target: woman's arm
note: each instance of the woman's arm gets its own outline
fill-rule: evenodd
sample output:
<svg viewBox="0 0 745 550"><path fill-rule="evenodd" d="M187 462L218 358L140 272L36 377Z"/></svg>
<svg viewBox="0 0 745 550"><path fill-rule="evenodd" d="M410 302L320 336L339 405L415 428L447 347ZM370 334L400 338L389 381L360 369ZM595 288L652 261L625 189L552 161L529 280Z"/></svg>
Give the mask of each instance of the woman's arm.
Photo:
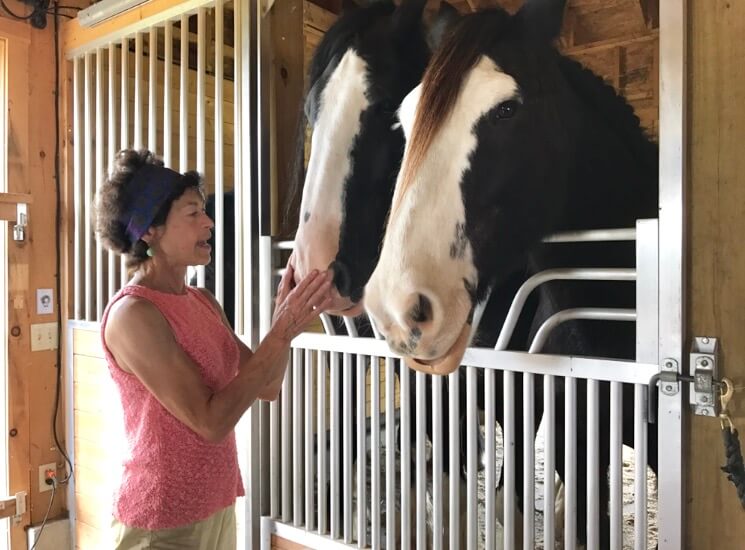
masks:
<svg viewBox="0 0 745 550"><path fill-rule="evenodd" d="M107 346L122 369L136 375L161 404L177 418L207 440L214 442L222 440L234 427L240 418L256 399L273 391L277 383L284 375L291 340L304 329L308 322L328 305L329 278L324 273L308 277L289 293L283 303L285 313L275 324L254 353L247 356L242 364L238 375L222 390L214 392L203 383L197 366L176 342L170 327L156 307L146 300L130 297L125 298L115 305L110 312L104 336ZM310 317L306 311L314 312Z"/></svg>

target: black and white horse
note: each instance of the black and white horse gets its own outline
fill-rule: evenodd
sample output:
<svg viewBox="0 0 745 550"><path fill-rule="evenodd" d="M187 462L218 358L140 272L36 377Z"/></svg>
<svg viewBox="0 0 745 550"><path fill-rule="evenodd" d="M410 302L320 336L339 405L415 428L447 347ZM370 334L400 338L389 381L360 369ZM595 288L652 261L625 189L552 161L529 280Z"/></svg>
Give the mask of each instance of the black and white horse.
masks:
<svg viewBox="0 0 745 550"><path fill-rule="evenodd" d="M484 11L456 20L429 65L421 84L406 97L398 114L408 141L379 260L365 290L365 306L391 347L418 370L443 373L457 369L469 342L474 308L492 292L475 344L491 345L517 287L530 275L554 267L634 267L634 248L626 243L544 245L542 239L555 231L634 226L637 219L657 217L658 163L656 146L646 138L630 106L597 76L559 53L553 45L561 26L565 0L528 0L514 17L500 9ZM540 324L558 310L586 306L635 308L635 287L601 282L555 282L542 286L510 342L510 349L525 350ZM635 332L632 324L571 321L554 330L543 352L631 359L635 357ZM609 464L609 430L600 430L600 547L609 547L607 468ZM577 457L587 456L587 389L581 381L577 387ZM556 384L556 449L564 448L564 385ZM578 538L585 543L587 510L585 498L577 499ZM600 426L609 421L609 386L600 384ZM657 471L656 426L649 425L649 465ZM633 419L633 388L623 388L624 419ZM577 462L578 495L584 496L587 480L586 461ZM633 446L633 422L624 422L623 443ZM565 476L564 453L556 452L558 473ZM522 414L515 414L515 434L522 434ZM521 412L522 390L518 377L515 399ZM535 400L537 419L542 412L541 389ZM516 466L521 464L522 443L517 442ZM502 390L502 375L497 376L497 396ZM502 406L497 406L497 420L502 423Z"/></svg>

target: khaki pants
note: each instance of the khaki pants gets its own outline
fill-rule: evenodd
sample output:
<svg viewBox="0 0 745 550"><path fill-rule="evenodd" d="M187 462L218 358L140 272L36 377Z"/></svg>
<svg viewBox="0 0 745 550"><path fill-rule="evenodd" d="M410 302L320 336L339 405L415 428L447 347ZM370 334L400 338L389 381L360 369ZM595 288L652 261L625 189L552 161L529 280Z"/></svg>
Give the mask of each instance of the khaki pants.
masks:
<svg viewBox="0 0 745 550"><path fill-rule="evenodd" d="M236 525L234 504L205 519L182 527L150 531L126 526L114 518L112 526L114 545L114 550L236 550Z"/></svg>

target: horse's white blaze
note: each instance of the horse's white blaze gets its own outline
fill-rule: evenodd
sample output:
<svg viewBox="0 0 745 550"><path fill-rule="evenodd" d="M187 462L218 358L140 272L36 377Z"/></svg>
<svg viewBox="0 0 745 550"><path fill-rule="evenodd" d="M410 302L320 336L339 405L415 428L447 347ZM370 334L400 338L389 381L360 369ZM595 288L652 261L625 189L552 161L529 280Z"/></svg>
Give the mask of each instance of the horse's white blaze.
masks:
<svg viewBox="0 0 745 550"><path fill-rule="evenodd" d="M321 95L319 111L312 135L312 149L304 185L298 230L295 241L294 265L298 280L314 269L325 270L337 255L342 215L342 199L345 181L349 177L351 168L350 155L354 141L360 130L360 115L368 106L367 92L368 87L366 62L353 50L348 50L331 75Z"/></svg>
<svg viewBox="0 0 745 550"><path fill-rule="evenodd" d="M470 164L470 157L477 145L474 125L489 111L500 103L515 96L518 88L513 78L501 71L491 59L483 56L466 77L455 105L431 145L406 192L401 195L401 174L394 193L394 202L398 207L391 215L378 264L366 288L366 306L394 349L402 341L407 343L410 323L407 318L415 293L423 294L432 301L433 323L425 323L417 348L407 353L420 358L434 359L446 353L458 337L471 309L470 299L463 282L478 283L470 245L464 240L460 243L461 253L451 257L451 246L465 225L465 213L460 183ZM421 93L420 85L405 98L399 110L399 117L407 139L406 161L415 114Z"/></svg>

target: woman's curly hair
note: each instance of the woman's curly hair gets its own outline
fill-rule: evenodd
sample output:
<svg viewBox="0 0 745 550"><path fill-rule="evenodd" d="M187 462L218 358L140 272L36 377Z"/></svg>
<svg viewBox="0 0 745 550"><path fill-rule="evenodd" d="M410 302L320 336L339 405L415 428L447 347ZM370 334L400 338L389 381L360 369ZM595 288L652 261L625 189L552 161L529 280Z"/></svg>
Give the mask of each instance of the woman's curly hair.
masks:
<svg viewBox="0 0 745 550"><path fill-rule="evenodd" d="M126 256L127 268L136 268L148 259L147 253L148 245L142 239L132 244L126 233L126 224L134 199L131 183L133 175L142 167L148 164L163 166L163 161L150 151L144 149L140 150L126 149L118 152L97 194L94 213L96 233L104 245L110 250ZM159 226L164 224L173 202L177 200L189 189L196 189L204 198L204 190L202 178L198 172L191 171L185 173L176 185L173 192L165 201L154 218L151 226Z"/></svg>

